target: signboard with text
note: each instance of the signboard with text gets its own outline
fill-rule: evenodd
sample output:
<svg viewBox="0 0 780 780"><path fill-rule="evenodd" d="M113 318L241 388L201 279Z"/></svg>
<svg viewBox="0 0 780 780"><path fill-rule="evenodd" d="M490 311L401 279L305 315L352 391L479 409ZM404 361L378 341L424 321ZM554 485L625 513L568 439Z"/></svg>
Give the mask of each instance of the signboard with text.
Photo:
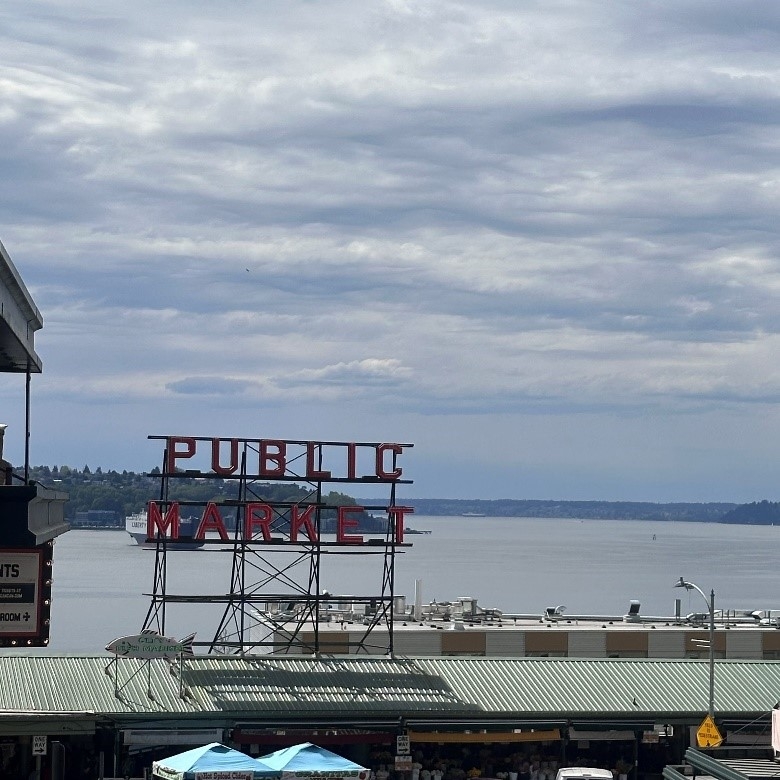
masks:
<svg viewBox="0 0 780 780"><path fill-rule="evenodd" d="M717 726L711 717L707 715L699 727L696 734L697 742L698 747L719 747L723 741L723 738Z"/></svg>
<svg viewBox="0 0 780 780"><path fill-rule="evenodd" d="M409 483L404 477L403 454L413 445L395 443L302 441L294 440L171 436L165 437L149 436L166 442L163 469L159 476L173 486L178 478L256 481L303 481L307 483L396 484ZM170 497L163 501L152 500L147 503L147 540L163 538L174 543L185 540L205 541L208 535L227 541L236 537L230 530L236 510L241 517L237 539L259 545L317 543L321 540L317 520L318 512L326 506L314 500L293 503L256 500L233 502L224 505L216 501L203 502L199 510L195 501L180 502ZM350 504L326 507L336 515L335 544L353 547L371 544L358 530L365 507ZM413 513L412 507L392 505L385 508L392 525L394 542L403 543L407 515ZM181 534L184 509L196 516L193 538ZM285 532L280 534L278 520L283 514L286 520Z"/></svg>
<svg viewBox="0 0 780 780"><path fill-rule="evenodd" d="M359 638L341 632L338 651L392 652L392 622L394 618L394 578L386 575L394 569L395 548L412 546L405 538L407 520L414 508L398 504L396 488L412 482L406 476L406 457L412 444L382 441L332 441L242 437L148 436L164 445L162 466L147 475L159 480L158 498L146 502L146 543L157 545L158 571L167 572L167 550L186 545L233 545L233 571L263 572L254 577L230 579L231 600L210 647L249 648L286 648L285 652L309 653L334 652L331 639L326 632L303 630L328 609L347 610L368 620ZM371 555L377 562L377 590L342 598L319 587L329 575L328 567L341 568L350 555ZM164 576L156 576L152 604L142 629L164 635L168 600ZM389 498L367 499L362 506L348 494L329 488L332 483L385 488ZM192 595L188 603L208 603L210 595ZM370 636L374 628L388 629L384 637ZM284 631L277 630L284 614ZM232 626L242 626L237 636Z"/></svg>
<svg viewBox="0 0 780 780"><path fill-rule="evenodd" d="M30 638L38 636L41 630L40 619L42 599L41 594L43 558L41 549L0 549L0 636L5 638L16 637L20 639Z"/></svg>

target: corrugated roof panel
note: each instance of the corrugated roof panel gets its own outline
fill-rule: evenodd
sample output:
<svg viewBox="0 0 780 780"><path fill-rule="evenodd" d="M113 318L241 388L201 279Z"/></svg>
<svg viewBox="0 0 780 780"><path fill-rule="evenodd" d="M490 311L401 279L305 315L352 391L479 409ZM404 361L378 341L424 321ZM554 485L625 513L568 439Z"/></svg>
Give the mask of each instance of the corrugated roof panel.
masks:
<svg viewBox="0 0 780 780"><path fill-rule="evenodd" d="M385 713L403 710L412 712L436 710L462 711L470 708L455 697L439 677L418 668L412 663L375 657L335 659L285 658L222 659L201 658L188 662L185 681L205 710L213 705L217 709L282 712L287 715L332 712L337 715L360 713Z"/></svg>
<svg viewBox="0 0 780 780"><path fill-rule="evenodd" d="M146 666L142 661L122 660L118 663L120 696L115 698L115 677L106 671L111 657L40 656L1 655L0 660L0 679L4 680L0 694L0 711L55 712L98 712L102 713L157 712L185 713L193 710L192 702L179 698L179 680L171 675L169 665L163 661L155 661ZM147 694L151 690L153 699Z"/></svg>
<svg viewBox="0 0 780 780"><path fill-rule="evenodd" d="M563 713L578 716L688 716L706 712L709 672L707 660L527 658L442 658L392 659L385 657L196 657L185 662L184 679L186 698L179 698L179 676L166 661L121 660L114 666L109 656L96 657L0 654L0 714L13 712L48 713L94 712L104 714L208 714L281 718L387 716L433 714L453 717L483 714L490 716L555 717ZM727 714L769 713L780 692L780 662L718 660L715 678L716 712ZM120 697L114 697L114 671L120 671Z"/></svg>
<svg viewBox="0 0 780 780"><path fill-rule="evenodd" d="M419 664L447 681L459 697L477 704L482 710L532 714L553 712L592 713L675 713L706 712L709 675L708 662L698 660L525 658L517 660L497 659L420 659ZM715 684L717 709L727 712L752 712L769 711L777 699L776 693L780 688L780 664L773 662L729 661L716 661Z"/></svg>

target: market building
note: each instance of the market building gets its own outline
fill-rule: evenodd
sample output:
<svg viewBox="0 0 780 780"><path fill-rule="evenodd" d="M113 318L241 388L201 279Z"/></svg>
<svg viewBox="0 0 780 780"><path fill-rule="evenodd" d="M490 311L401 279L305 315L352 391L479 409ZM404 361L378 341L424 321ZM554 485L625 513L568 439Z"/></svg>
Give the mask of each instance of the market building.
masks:
<svg viewBox="0 0 780 780"><path fill-rule="evenodd" d="M28 771L36 746L43 769L58 750L68 768L65 777L142 777L153 761L194 745L220 741L256 756L306 740L325 746L373 769L407 780L415 763L424 772L441 772L443 780L459 780L471 776L551 780L558 765L581 764L608 767L632 780L660 780L665 765L681 762L707 709L708 666L704 661L679 659L469 658L198 656L175 662L90 656L0 654L0 747L7 763ZM726 741L715 753L733 757L756 757L770 754L770 714L780 691L780 664L775 662L723 660L717 667L717 721ZM398 753L399 737L409 744L409 753Z"/></svg>
<svg viewBox="0 0 780 780"><path fill-rule="evenodd" d="M674 613L667 615L642 615L639 601L631 600L624 615L574 615L552 607L541 614L510 614L497 609L481 607L475 597L460 597L454 600L425 603L418 599L411 605L404 596L395 596L392 625L394 650L397 655L420 656L662 658L707 658L709 653L708 613L681 614L680 599L676 600ZM776 660L780 655L780 615L776 611L751 609L740 610L715 610L713 617L714 658ZM317 630L318 640L327 652L340 654L374 652L382 653L389 643L387 626L379 626L372 629L374 642L370 645L359 640L371 618L369 605L336 598L321 602ZM251 632L261 638L264 625L273 625L273 640L264 651L282 655L301 650L291 647L289 637L297 629L303 641L312 643L315 631L313 621L300 618L304 604L271 602L253 606L257 628Z"/></svg>
<svg viewBox="0 0 780 780"><path fill-rule="evenodd" d="M24 375L24 418L0 421L0 580L0 647L47 646L49 639L53 558L53 539L68 530L64 517L65 494L29 480L31 423L30 404L32 375L42 371L41 361L35 350L34 336L43 325L43 319L4 247L0 243L0 373ZM4 456L3 445L6 429L13 424L16 432L24 432L24 464L11 464Z"/></svg>

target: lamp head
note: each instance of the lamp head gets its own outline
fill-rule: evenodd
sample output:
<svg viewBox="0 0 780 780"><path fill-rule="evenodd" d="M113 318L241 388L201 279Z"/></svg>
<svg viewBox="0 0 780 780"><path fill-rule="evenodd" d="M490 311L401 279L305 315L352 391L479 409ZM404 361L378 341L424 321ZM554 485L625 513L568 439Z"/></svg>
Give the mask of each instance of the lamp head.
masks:
<svg viewBox="0 0 780 780"><path fill-rule="evenodd" d="M693 589L693 585L687 581L681 576L678 582L675 583L673 587L678 588L684 588L688 590Z"/></svg>

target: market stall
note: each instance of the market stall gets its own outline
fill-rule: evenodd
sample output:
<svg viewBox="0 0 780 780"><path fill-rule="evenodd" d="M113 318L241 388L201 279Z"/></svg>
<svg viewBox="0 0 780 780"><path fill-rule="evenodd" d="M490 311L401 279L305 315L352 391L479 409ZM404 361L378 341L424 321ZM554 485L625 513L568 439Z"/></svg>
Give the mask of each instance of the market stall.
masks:
<svg viewBox="0 0 780 780"><path fill-rule="evenodd" d="M357 778L357 780L367 780L370 773L368 769L328 750L311 743L302 743L262 756L258 759L263 765L280 772L282 780L307 780L311 778L324 777L334 780L341 778Z"/></svg>
<svg viewBox="0 0 780 780"><path fill-rule="evenodd" d="M261 761L219 743L210 744L187 751L153 763L152 768L153 777L162 780L277 780L282 776L280 772L270 768Z"/></svg>

